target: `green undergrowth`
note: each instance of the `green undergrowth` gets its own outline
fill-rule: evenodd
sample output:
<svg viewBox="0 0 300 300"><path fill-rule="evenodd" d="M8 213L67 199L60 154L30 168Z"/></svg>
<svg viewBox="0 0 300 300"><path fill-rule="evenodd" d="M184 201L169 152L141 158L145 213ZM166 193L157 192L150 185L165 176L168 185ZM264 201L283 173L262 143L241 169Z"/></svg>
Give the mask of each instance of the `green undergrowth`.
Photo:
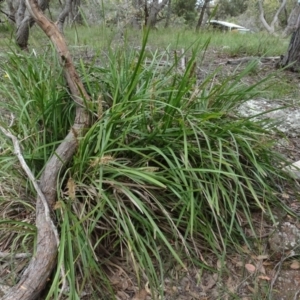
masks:
<svg viewBox="0 0 300 300"><path fill-rule="evenodd" d="M78 138L78 148L73 159L61 173L57 185L56 224L59 230L61 240L56 268L47 288L45 299L58 299L62 282L60 266L64 266L69 289L64 292L69 299L80 299L82 293L93 291L90 299L108 298L113 299L114 287L109 284L112 273L120 268L126 273L134 274L138 284L143 285L149 280L154 297L161 289L169 261L176 261L183 269L193 264L201 268L207 268L201 258L205 253L224 254L230 248L242 243L251 244L244 232L243 224L247 223L255 236L251 212L259 210L272 220L272 207L281 205L277 197L276 183L287 178L277 167L286 161L272 149L274 142L274 123L266 119L258 120L239 116L237 107L258 93L260 83L246 86L240 82L256 66L253 62L240 73L228 77L216 85L212 84L215 73L200 81L197 77L196 65L209 43L194 43L186 50L189 58L184 70L180 69L180 59L168 58L168 52L147 52L145 39L140 50L125 46L94 58L88 65L80 61L77 66L85 86L93 101L87 106L94 121L83 138ZM0 83L2 96L6 101L1 102L1 108L12 113L14 118L7 116L11 131L20 140L24 157L37 178L72 124L74 116L74 108L54 54L49 50L45 55L33 56L14 53L8 55L7 62L1 66L6 73ZM20 176L16 169L17 162L9 141L1 134L2 152L0 156L1 176ZM16 218L23 229L28 226L19 214L6 216L3 209L4 197L0 195L0 230L5 233L14 231L12 224ZM15 233L13 246L8 246L6 251L19 252L24 246L33 249L33 239L26 239ZM34 205L32 201L30 206L23 204L24 215L32 213ZM26 186L28 194L35 194L29 181Z"/></svg>
<svg viewBox="0 0 300 300"><path fill-rule="evenodd" d="M284 39L280 37L275 37L264 32L251 33L247 34L242 34L231 32L216 31L204 29L196 33L194 29L159 28L150 32L149 37L149 46L153 49L157 48L162 49L170 48L179 50L184 49L196 41L203 44L209 39L211 40L207 51L216 51L216 49L225 55L233 56L278 56L286 52L289 43L289 39ZM134 47L140 46L140 42L144 31L127 28L119 28L99 26L78 26L74 28L66 28L65 33L69 43L75 47L85 47L104 50L111 46L118 47L124 43L130 44Z"/></svg>

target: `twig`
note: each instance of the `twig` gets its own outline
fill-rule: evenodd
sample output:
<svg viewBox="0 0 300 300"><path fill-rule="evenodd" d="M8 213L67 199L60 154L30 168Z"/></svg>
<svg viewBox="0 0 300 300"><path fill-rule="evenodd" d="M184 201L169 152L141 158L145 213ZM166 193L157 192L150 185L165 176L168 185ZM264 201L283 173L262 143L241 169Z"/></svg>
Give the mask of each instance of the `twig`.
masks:
<svg viewBox="0 0 300 300"><path fill-rule="evenodd" d="M181 67L184 72L186 68L186 59L184 53L185 55L184 50L185 49L181 49Z"/></svg>
<svg viewBox="0 0 300 300"><path fill-rule="evenodd" d="M32 183L34 187L44 206L45 212L46 221L51 222L52 222L50 215L50 212L49 207L47 201L36 180L30 169L24 159L22 155L18 139L9 131L4 128L0 126L1 131L8 137L12 140L14 148L14 152L18 159L21 165L21 166ZM57 231L53 223L52 223L54 228L55 228L53 232L58 237ZM57 245L58 247L58 242Z"/></svg>
<svg viewBox="0 0 300 300"><path fill-rule="evenodd" d="M298 296L300 294L300 290L298 290L295 294L293 298L293 300L295 300L299 299Z"/></svg>
<svg viewBox="0 0 300 300"><path fill-rule="evenodd" d="M45 217L46 221L50 223L53 234L54 234L57 246L58 247L60 242L58 232L51 218L50 214L50 210L46 198L40 188L35 178L27 164L22 155L21 150L18 139L8 130L7 131L4 127L0 126L0 129L4 134L5 135L12 140L14 148L14 152L18 159L21 165L21 166L32 183L38 195L42 202L44 207ZM61 274L63 281L63 288L59 297L60 298L64 288L66 287L66 276L64 266L61 266ZM16 259L18 255L19 254L16 254Z"/></svg>
<svg viewBox="0 0 300 300"><path fill-rule="evenodd" d="M285 257L282 257L281 259L276 265L274 269L276 269L278 266L278 269L272 279L270 286L270 291L272 291L275 283L276 282L281 270L282 265L284 261L292 257L296 256L293 251L292 253ZM272 294L271 292L269 295L269 299L271 300ZM295 296L297 296L299 291L297 292L296 292ZM295 247L294 249L298 248L299 247ZM296 299L295 297L294 299Z"/></svg>
<svg viewBox="0 0 300 300"><path fill-rule="evenodd" d="M228 64L235 65L244 63L248 63L248 62L256 60L262 63L274 62L280 59L280 56L276 56L272 57L245 57L237 59L231 60L229 60L225 63Z"/></svg>
<svg viewBox="0 0 300 300"><path fill-rule="evenodd" d="M0 252L0 258L4 259L6 258L10 258L12 257L18 259L25 258L27 258L33 255L29 253L16 253L16 254L4 252Z"/></svg>

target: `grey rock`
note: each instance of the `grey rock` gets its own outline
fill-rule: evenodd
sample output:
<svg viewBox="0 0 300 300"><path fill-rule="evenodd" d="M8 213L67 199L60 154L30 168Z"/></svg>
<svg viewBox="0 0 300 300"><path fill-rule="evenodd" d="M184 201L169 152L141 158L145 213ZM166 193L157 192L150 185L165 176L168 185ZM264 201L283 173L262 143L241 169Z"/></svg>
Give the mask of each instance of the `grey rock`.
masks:
<svg viewBox="0 0 300 300"><path fill-rule="evenodd" d="M274 233L270 236L268 241L270 250L272 251L272 254L279 255L281 255L285 253L293 251L294 255L300 255L300 231L295 225L290 223L291 222L284 222L276 229Z"/></svg>

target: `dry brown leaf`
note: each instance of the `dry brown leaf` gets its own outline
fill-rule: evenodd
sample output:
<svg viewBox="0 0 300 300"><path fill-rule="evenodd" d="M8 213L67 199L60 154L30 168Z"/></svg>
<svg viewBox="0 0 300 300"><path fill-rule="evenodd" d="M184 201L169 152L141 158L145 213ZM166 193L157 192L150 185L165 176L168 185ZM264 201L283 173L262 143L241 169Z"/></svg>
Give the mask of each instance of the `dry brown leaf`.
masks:
<svg viewBox="0 0 300 300"><path fill-rule="evenodd" d="M129 298L128 294L127 294L123 291L118 291L116 296L117 296L118 299L123 300L129 300Z"/></svg>
<svg viewBox="0 0 300 300"><path fill-rule="evenodd" d="M254 288L249 285L247 287L249 290L250 291L254 294L256 293L256 290Z"/></svg>
<svg viewBox="0 0 300 300"><path fill-rule="evenodd" d="M244 265L245 264L241 261L237 262L236 262L235 266L236 264L236 267L243 267Z"/></svg>
<svg viewBox="0 0 300 300"><path fill-rule="evenodd" d="M264 260L269 259L269 255L259 255L255 257L257 258L255 259L260 260Z"/></svg>
<svg viewBox="0 0 300 300"><path fill-rule="evenodd" d="M247 245L244 245L241 247L243 252L249 254L250 252L250 251Z"/></svg>
<svg viewBox="0 0 300 300"><path fill-rule="evenodd" d="M235 293L236 292L236 288L237 286L235 282L231 276L227 279L226 284L226 285L228 289L231 293Z"/></svg>
<svg viewBox="0 0 300 300"><path fill-rule="evenodd" d="M189 291L190 289L190 282L188 282L186 287L185 290L185 291Z"/></svg>
<svg viewBox="0 0 300 300"><path fill-rule="evenodd" d="M269 281L272 279L270 277L261 275L257 277L260 279Z"/></svg>
<svg viewBox="0 0 300 300"><path fill-rule="evenodd" d="M129 284L127 280L122 280L122 288L123 290L127 290L129 286Z"/></svg>
<svg viewBox="0 0 300 300"><path fill-rule="evenodd" d="M284 193L283 192L281 196L283 197L281 198L287 199L291 198L290 197L288 194Z"/></svg>
<svg viewBox="0 0 300 300"><path fill-rule="evenodd" d="M55 202L55 204L53 208L55 210L63 208L62 207L62 203L60 201L56 201L58 202Z"/></svg>
<svg viewBox="0 0 300 300"><path fill-rule="evenodd" d="M201 287L204 292L205 292L211 289L216 283L216 281L213 276L209 275L206 278L206 283L208 284L204 285L200 284Z"/></svg>
<svg viewBox="0 0 300 300"><path fill-rule="evenodd" d="M250 264L245 264L245 267L249 273L254 273L256 271L256 267L254 265Z"/></svg>
<svg viewBox="0 0 300 300"><path fill-rule="evenodd" d="M133 300L146 300L146 298L148 294L146 290L144 289L140 290L132 299Z"/></svg>
<svg viewBox="0 0 300 300"><path fill-rule="evenodd" d="M291 263L290 268L296 270L296 269L300 269L300 265L299 261L295 260L293 260L292 265Z"/></svg>
<svg viewBox="0 0 300 300"><path fill-rule="evenodd" d="M68 188L67 194L71 200L75 200L76 189L76 185L73 179L71 177L68 179L67 186L67 190Z"/></svg>
<svg viewBox="0 0 300 300"><path fill-rule="evenodd" d="M219 275L216 273L213 274L213 278L216 282L218 279Z"/></svg>
<svg viewBox="0 0 300 300"><path fill-rule="evenodd" d="M266 273L265 269L262 263L261 262L257 264L256 267L257 271L263 274L264 276Z"/></svg>
<svg viewBox="0 0 300 300"><path fill-rule="evenodd" d="M271 266L275 263L268 261L264 261L263 264L265 266Z"/></svg>

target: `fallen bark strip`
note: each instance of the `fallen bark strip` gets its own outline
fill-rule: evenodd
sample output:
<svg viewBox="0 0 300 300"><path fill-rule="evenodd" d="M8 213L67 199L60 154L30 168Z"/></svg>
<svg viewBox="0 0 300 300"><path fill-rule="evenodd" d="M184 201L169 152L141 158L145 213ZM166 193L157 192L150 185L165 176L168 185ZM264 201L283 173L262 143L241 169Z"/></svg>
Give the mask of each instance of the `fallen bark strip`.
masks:
<svg viewBox="0 0 300 300"><path fill-rule="evenodd" d="M56 196L56 185L59 172L64 165L71 160L76 150L78 142L77 139L84 134L84 130L89 127L90 119L89 114L85 108L85 103L91 101L76 71L65 41L55 24L47 19L39 8L38 4L36 0L26 0L26 6L36 22L46 34L53 43L60 58L64 71L65 77L73 99L77 103L75 121L68 134L56 150L54 154L47 163L41 176L40 181L40 188L47 201L50 208L55 204ZM37 195L36 211L37 245L35 255L31 260L18 283L8 291L8 293L1 300L32 300L36 299L44 288L48 278L55 267L57 254L57 247L55 235L51 224L52 221L45 218L46 212L41 197Z"/></svg>
<svg viewBox="0 0 300 300"><path fill-rule="evenodd" d="M275 62L280 60L280 56L277 56L273 57L245 57L237 59L231 60L229 60L225 63L228 64L235 65L245 63L247 63L254 60L260 61L262 63Z"/></svg>

